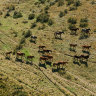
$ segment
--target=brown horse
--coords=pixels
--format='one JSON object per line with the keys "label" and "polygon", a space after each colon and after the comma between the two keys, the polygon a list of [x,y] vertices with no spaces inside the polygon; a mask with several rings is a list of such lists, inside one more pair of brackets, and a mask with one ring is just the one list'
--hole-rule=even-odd
{"label": "brown horse", "polygon": [[52,53],[52,50],[49,50],[45,49],[43,50],[44,54],[48,54]]}
{"label": "brown horse", "polygon": [[43,51],[45,47],[46,49],[46,46],[45,46],[39,46],[39,51]]}
{"label": "brown horse", "polygon": [[76,35],[77,34],[77,30],[79,30],[79,28],[74,28],[70,29],[72,33],[73,32],[75,32],[73,33],[75,34],[71,33],[72,35]]}
{"label": "brown horse", "polygon": [[12,53],[12,51],[7,52],[5,53],[6,57],[6,59],[10,59],[10,57]]}
{"label": "brown horse", "polygon": [[70,51],[76,51],[77,44],[70,44]]}
{"label": "brown horse", "polygon": [[27,62],[30,62],[30,60],[32,65],[32,61],[34,57],[34,56],[27,56]]}
{"label": "brown horse", "polygon": [[[16,58],[17,60],[21,59],[22,61],[22,59],[25,55],[25,53],[17,52],[16,56],[17,54]],[[20,57],[22,58],[19,58]]]}
{"label": "brown horse", "polygon": [[59,32],[61,31],[57,32],[54,33],[55,39],[62,39],[61,36],[61,35],[65,33],[63,32]]}

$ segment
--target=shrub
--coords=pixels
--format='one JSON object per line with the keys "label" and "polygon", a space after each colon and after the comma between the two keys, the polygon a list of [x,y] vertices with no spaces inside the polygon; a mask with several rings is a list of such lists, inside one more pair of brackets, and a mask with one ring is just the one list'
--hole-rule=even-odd
{"label": "shrub", "polygon": [[88,19],[87,18],[83,18],[79,21],[82,22],[88,22]]}
{"label": "shrub", "polygon": [[61,6],[65,5],[64,4],[64,0],[59,0],[58,3],[58,7]]}
{"label": "shrub", "polygon": [[77,23],[77,19],[69,17],[71,18],[68,19],[68,23],[75,24]]}
{"label": "shrub", "polygon": [[50,26],[53,25],[53,22],[50,18],[48,21],[48,25]]}
{"label": "shrub", "polygon": [[32,28],[36,27],[36,23],[32,23],[31,28]]}
{"label": "shrub", "polygon": [[0,13],[1,16],[3,14],[1,10]]}
{"label": "shrub", "polygon": [[80,23],[80,27],[82,27],[83,28],[88,26],[88,23],[84,22],[82,23]]}
{"label": "shrub", "polygon": [[28,30],[24,35],[25,38],[27,38],[31,36],[32,34],[30,30]]}
{"label": "shrub", "polygon": [[77,27],[73,24],[69,24],[69,27],[68,27],[70,30],[75,28]]}
{"label": "shrub", "polygon": [[64,14],[67,14],[68,12],[68,10],[66,8],[64,11]]}
{"label": "shrub", "polygon": [[25,38],[23,37],[22,39],[21,37],[20,44],[24,44],[25,42]]}
{"label": "shrub", "polygon": [[15,6],[13,5],[11,5],[6,8],[10,11],[15,10]]}
{"label": "shrub", "polygon": [[46,29],[44,28],[46,27],[44,23],[42,26],[39,26],[38,30],[41,30]]}
{"label": "shrub", "polygon": [[67,5],[70,5],[74,3],[74,0],[65,0],[67,1]]}
{"label": "shrub", "polygon": [[75,6],[77,7],[81,5],[81,2],[78,0],[74,3],[74,7]]}
{"label": "shrub", "polygon": [[69,11],[72,11],[77,9],[78,8],[73,6],[69,8]]}
{"label": "shrub", "polygon": [[44,10],[48,10],[49,8],[48,4],[44,9]]}
{"label": "shrub", "polygon": [[56,2],[50,2],[50,6],[53,6],[55,3]]}
{"label": "shrub", "polygon": [[43,23],[48,22],[49,18],[49,16],[50,15],[43,13],[38,16],[36,21],[39,22]]}
{"label": "shrub", "polygon": [[13,18],[18,18],[22,17],[22,14],[19,12],[15,11],[13,15]]}
{"label": "shrub", "polygon": [[39,0],[40,3],[44,4],[46,0]]}
{"label": "shrub", "polygon": [[64,12],[60,12],[59,17],[63,17],[64,16]]}
{"label": "shrub", "polygon": [[4,17],[5,18],[9,16],[10,16],[9,12],[7,12]]}
{"label": "shrub", "polygon": [[34,19],[35,18],[35,14],[30,14],[28,18],[30,20]]}

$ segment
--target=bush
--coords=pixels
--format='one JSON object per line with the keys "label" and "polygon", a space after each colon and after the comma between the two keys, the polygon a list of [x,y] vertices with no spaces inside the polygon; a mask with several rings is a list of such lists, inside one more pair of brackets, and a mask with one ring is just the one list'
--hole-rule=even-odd
{"label": "bush", "polygon": [[32,28],[36,27],[36,23],[32,23],[31,28]]}
{"label": "bush", "polygon": [[79,21],[82,22],[88,22],[88,19],[87,18],[83,18]]}
{"label": "bush", "polygon": [[68,12],[68,10],[66,8],[64,11],[64,14],[67,14]]}
{"label": "bush", "polygon": [[43,25],[38,27],[38,30],[41,30],[46,29],[44,28],[46,27],[44,23]]}
{"label": "bush", "polygon": [[74,7],[75,6],[77,7],[81,5],[81,2],[78,0],[74,3]]}
{"label": "bush", "polygon": [[83,28],[88,26],[88,23],[87,23],[83,22],[85,23],[80,23],[80,27],[82,27]]}
{"label": "bush", "polygon": [[44,10],[48,10],[49,8],[48,4],[44,9]]}
{"label": "bush", "polygon": [[39,0],[40,3],[44,4],[46,0]]}
{"label": "bush", "polygon": [[76,7],[72,6],[74,7],[70,7],[69,10],[70,11],[76,10],[78,8]]}
{"label": "bush", "polygon": [[35,18],[35,14],[30,14],[28,18],[30,20],[34,19]]}
{"label": "bush", "polygon": [[58,7],[61,6],[65,5],[64,4],[64,0],[59,0],[58,3]]}
{"label": "bush", "polygon": [[50,18],[48,21],[48,25],[50,26],[53,25],[53,22]]}
{"label": "bush", "polygon": [[77,27],[73,24],[69,24],[69,28],[70,30],[75,28]]}
{"label": "bush", "polygon": [[59,17],[63,17],[64,16],[64,12],[60,12]]}
{"label": "bush", "polygon": [[67,1],[67,5],[70,5],[74,3],[74,0],[65,0]]}
{"label": "bush", "polygon": [[15,10],[15,6],[13,5],[11,5],[6,8],[10,11]]}
{"label": "bush", "polygon": [[75,24],[77,23],[77,19],[69,17],[71,18],[68,19],[68,23]]}
{"label": "bush", "polygon": [[4,17],[5,18],[9,16],[10,16],[9,12],[7,12]]}
{"label": "bush", "polygon": [[22,17],[22,14],[19,12],[15,11],[13,15],[13,18],[18,18]]}
{"label": "bush", "polygon": [[25,38],[27,38],[31,36],[32,34],[30,30],[28,30],[24,35]]}
{"label": "bush", "polygon": [[24,44],[25,42],[25,38],[23,37],[22,39],[21,37],[20,44]]}
{"label": "bush", "polygon": [[0,13],[1,16],[3,14],[1,10]]}
{"label": "bush", "polygon": [[43,13],[38,16],[36,21],[39,22],[43,23],[48,22],[49,18],[49,16],[50,15]]}

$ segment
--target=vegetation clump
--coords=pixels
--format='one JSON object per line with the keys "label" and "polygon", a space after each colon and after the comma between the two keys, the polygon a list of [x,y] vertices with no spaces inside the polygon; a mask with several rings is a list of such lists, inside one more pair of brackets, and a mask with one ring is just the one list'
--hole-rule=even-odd
{"label": "vegetation clump", "polygon": [[79,26],[83,28],[88,26],[88,19],[86,18],[82,18],[80,21],[80,25]]}
{"label": "vegetation clump", "polygon": [[15,18],[21,18],[23,15],[22,16],[21,12],[19,12],[15,11],[13,15],[13,18],[17,19]]}
{"label": "vegetation clump", "polygon": [[77,19],[75,18],[71,18],[71,16],[68,20],[68,23],[75,24],[77,23]]}
{"label": "vegetation clump", "polygon": [[30,14],[28,18],[30,20],[34,19],[35,18],[35,14]]}

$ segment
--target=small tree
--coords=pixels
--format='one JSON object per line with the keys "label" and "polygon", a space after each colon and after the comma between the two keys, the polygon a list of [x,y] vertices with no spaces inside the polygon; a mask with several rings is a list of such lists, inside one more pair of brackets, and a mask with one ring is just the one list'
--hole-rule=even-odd
{"label": "small tree", "polygon": [[69,17],[71,18],[68,19],[68,23],[75,24],[77,23],[77,19]]}
{"label": "small tree", "polygon": [[53,22],[50,18],[48,21],[48,25],[50,26],[53,25]]}
{"label": "small tree", "polygon": [[22,17],[22,14],[19,12],[15,11],[13,15],[13,18],[18,18]]}
{"label": "small tree", "polygon": [[63,17],[64,16],[64,12],[60,12],[59,17]]}
{"label": "small tree", "polygon": [[30,30],[28,30],[24,35],[25,38],[27,38],[31,36],[32,34]]}
{"label": "small tree", "polygon": [[36,27],[36,23],[34,23],[36,22],[32,23],[31,28],[32,28]]}
{"label": "small tree", "polygon": [[28,18],[30,20],[34,19],[35,18],[35,14],[30,14]]}

